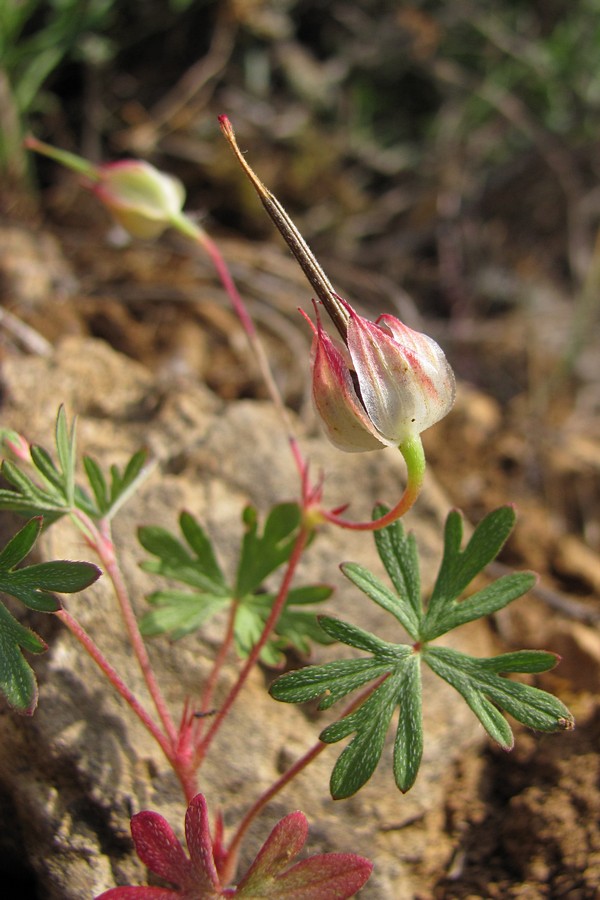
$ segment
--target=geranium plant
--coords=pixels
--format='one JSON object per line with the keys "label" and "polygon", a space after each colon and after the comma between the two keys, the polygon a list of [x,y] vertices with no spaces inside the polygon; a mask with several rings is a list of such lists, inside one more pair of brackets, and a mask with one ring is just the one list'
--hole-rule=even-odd
{"label": "geranium plant", "polygon": [[[156,466],[140,451],[121,469],[113,466],[108,473],[90,456],[78,463],[75,422],[59,409],[54,451],[33,445],[12,431],[2,434],[7,453],[0,507],[33,517],[0,554],[0,587],[30,607],[58,616],[158,743],[179,780],[186,803],[187,855],[171,827],[158,812],[143,810],[132,816],[132,836],[140,859],[166,886],[114,886],[101,895],[108,900],[241,897],[315,900],[352,897],[369,878],[372,863],[354,854],[319,854],[292,864],[307,839],[307,820],[302,812],[292,812],[277,823],[245,875],[236,872],[240,846],[256,814],[328,745],[354,735],[333,767],[330,789],[334,799],[347,798],[363,786],[377,767],[394,711],[399,708],[392,773],[399,791],[408,791],[417,778],[423,747],[421,665],[425,665],[459,692],[493,739],[509,750],[514,737],[503,711],[535,730],[550,732],[573,727],[572,715],[560,700],[537,688],[512,679],[514,673],[540,673],[557,664],[556,655],[542,651],[523,651],[479,659],[437,644],[439,636],[500,609],[530,590],[536,578],[530,573],[509,574],[463,598],[471,582],[495,558],[515,524],[514,508],[503,506],[480,522],[463,548],[463,522],[458,511],[447,515],[442,562],[430,597],[422,598],[416,538],[404,531],[399,519],[418,500],[426,463],[419,435],[451,410],[455,391],[454,376],[442,350],[432,339],[384,313],[374,323],[359,315],[335,290],[284,209],[257,177],[239,150],[229,120],[221,116],[221,128],[268,211],[300,263],[316,295],[312,358],[313,400],[327,436],[341,451],[356,452],[398,447],[407,465],[406,489],[388,507],[376,506],[371,520],[356,522],[346,516],[346,507],[328,508],[323,481],[312,482],[299,442],[291,430],[257,332],[215,242],[183,212],[185,193],[180,183],[137,159],[99,166],[30,139],[27,145],[72,168],[132,235],[155,236],[171,226],[198,243],[209,254],[256,353],[274,403],[280,411],[298,471],[298,499],[261,512],[249,507],[242,511],[244,533],[234,572],[225,571],[209,533],[189,510],[180,514],[180,535],[149,522],[140,526],[139,540],[147,555],[142,567],[158,579],[145,615],[137,621],[112,535],[112,521],[142,481],[156,473]],[[357,650],[357,655],[285,673],[272,684],[271,696],[287,703],[320,698],[323,709],[349,697],[339,719],[322,730],[317,743],[257,798],[228,836],[219,810],[211,833],[204,796],[198,792],[198,773],[222,724],[241,694],[251,669],[260,661],[276,666],[290,648],[304,656],[313,642],[328,644],[339,641]],[[372,532],[392,586],[382,581],[358,562],[344,562],[341,569],[350,582],[390,615],[409,638],[393,641],[327,615],[328,585],[297,583],[299,561],[330,527]],[[145,639],[167,634],[173,641],[200,628],[219,610],[228,618],[213,668],[198,698],[183,698],[179,717],[168,707],[147,651]],[[84,590],[101,572],[109,579],[136,659],[155,707],[147,710],[104,654],[101,645],[51,593]],[[17,710],[32,714],[36,700],[35,681],[21,651],[43,652],[44,643],[0,606],[0,689]],[[32,547],[43,520],[46,525],[67,516],[84,537],[99,564],[58,561],[17,568]],[[239,658],[238,677],[216,709],[214,699],[225,658],[234,652]],[[332,337],[323,320],[326,314],[337,335]]]}

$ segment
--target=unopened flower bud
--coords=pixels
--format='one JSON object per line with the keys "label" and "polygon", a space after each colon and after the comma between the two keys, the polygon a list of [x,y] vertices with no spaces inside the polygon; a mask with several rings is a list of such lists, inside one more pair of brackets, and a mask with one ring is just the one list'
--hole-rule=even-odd
{"label": "unopened flower bud", "polygon": [[51,146],[32,137],[28,137],[24,142],[27,147],[55,160],[70,169],[84,176],[87,185],[112,214],[119,224],[135,237],[152,238],[159,236],[166,228],[173,226],[188,233],[198,231],[182,212],[186,192],[181,182],[172,176],[163,173],[147,162],[131,159],[97,166],[77,155]]}
{"label": "unopened flower bud", "polygon": [[92,185],[92,190],[110,211],[115,219],[133,236],[143,238],[155,238],[180,217],[185,198],[185,192],[183,186],[179,180],[158,170],[153,166],[145,162],[136,160],[126,160],[100,166],[96,169],[98,177]]}
{"label": "unopened flower bud", "polygon": [[25,462],[29,461],[30,457],[30,450],[29,445],[25,438],[20,434],[10,429],[0,428],[0,447],[6,448],[15,458]]}

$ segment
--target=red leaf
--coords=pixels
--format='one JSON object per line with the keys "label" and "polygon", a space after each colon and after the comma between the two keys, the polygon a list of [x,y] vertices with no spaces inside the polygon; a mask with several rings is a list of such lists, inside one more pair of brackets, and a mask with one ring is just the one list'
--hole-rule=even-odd
{"label": "red leaf", "polygon": [[142,811],[131,818],[131,830],[137,854],[140,859],[151,871],[180,888],[187,886],[191,873],[191,864],[171,827],[165,819],[156,812],[148,811]]}
{"label": "red leaf", "polygon": [[261,891],[273,881],[280,872],[284,870],[303,847],[308,833],[308,823],[303,813],[297,811],[286,816],[276,824],[260,850],[250,868],[238,886],[238,893],[245,891],[248,896],[259,887]]}
{"label": "red leaf", "polygon": [[221,891],[213,854],[213,849],[209,825],[206,801],[202,794],[198,794],[192,799],[186,812],[185,823],[186,840],[191,859],[193,871],[193,884],[196,889],[212,890]]}
{"label": "red leaf", "polygon": [[286,867],[304,846],[308,831],[307,819],[300,811],[284,817],[274,828],[245,876],[239,884],[236,896],[257,897],[276,900],[344,900],[353,896],[364,884],[372,872],[372,862],[353,854],[331,853],[314,856],[300,862],[285,871]]}
{"label": "red leaf", "polygon": [[373,865],[369,860],[354,854],[330,853],[313,856],[296,864],[289,870],[277,878],[273,895],[285,900],[344,900],[353,896],[366,882],[372,873]]}

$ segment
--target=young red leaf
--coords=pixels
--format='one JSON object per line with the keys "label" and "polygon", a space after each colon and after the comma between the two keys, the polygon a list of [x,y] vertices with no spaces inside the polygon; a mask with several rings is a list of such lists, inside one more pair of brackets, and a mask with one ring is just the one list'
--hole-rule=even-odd
{"label": "young red leaf", "polygon": [[286,868],[303,847],[308,833],[308,824],[303,812],[294,812],[285,817],[275,826],[246,875],[239,884],[235,896],[283,900],[344,900],[353,896],[367,882],[372,870],[372,862],[354,854],[334,853],[315,855],[296,864],[290,868]]}
{"label": "young red leaf", "polygon": [[185,828],[190,859],[186,854],[168,822],[160,814],[150,811],[143,811],[132,817],[131,824],[132,836],[138,856],[149,870],[174,885],[174,889],[130,886],[110,889],[102,894],[96,900],[172,900],[176,897],[186,900],[206,900],[223,896],[214,863],[206,803],[202,795],[198,794],[192,800],[187,810]]}
{"label": "young red leaf", "polygon": [[215,863],[215,852],[221,860],[227,855],[222,843],[222,826],[218,818],[214,844],[210,833],[206,803],[203,795],[199,794],[191,801],[186,814],[185,828],[189,859],[167,821],[156,812],[144,811],[132,817],[131,828],[137,854],[150,871],[173,884],[173,888],[134,886],[115,887],[103,893],[96,900],[203,900],[239,896],[254,900],[343,900],[353,896],[364,884],[372,872],[372,863],[354,854],[332,853],[313,856],[288,868],[289,864],[303,848],[308,834],[308,824],[303,812],[294,812],[283,818],[273,829],[247,873],[237,887],[221,887]]}

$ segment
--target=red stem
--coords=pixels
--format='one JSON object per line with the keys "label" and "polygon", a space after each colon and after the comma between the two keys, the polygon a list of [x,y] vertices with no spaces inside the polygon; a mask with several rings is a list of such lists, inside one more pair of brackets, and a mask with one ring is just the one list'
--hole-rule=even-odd
{"label": "red stem", "polygon": [[106,659],[93,640],[81,625],[66,609],[62,608],[55,613],[78,641],[101,670],[116,690],[120,694],[160,746],[170,763],[173,764],[172,749],[168,740],[148,713],[114,668]]}
{"label": "red stem", "polygon": [[[229,651],[233,643],[235,618],[238,607],[236,603],[232,603],[230,610],[226,633],[213,664],[213,668],[202,693],[200,705],[200,711],[208,711],[211,705],[214,692],[220,672]],[[200,743],[205,722],[204,719],[198,718],[194,735],[197,747]]]}
{"label": "red stem", "polygon": [[231,275],[227,265],[218,246],[207,233],[200,229],[196,229],[196,238],[210,258],[244,330],[259,366],[260,371],[270,396],[285,426],[287,432],[293,440],[293,433],[288,415],[279,390],[274,378],[263,346],[253,321]]}
{"label": "red stem", "polygon": [[346,529],[360,531],[371,531],[378,530],[394,522],[402,516],[406,514],[414,504],[420,492],[421,485],[416,486],[408,484],[399,502],[383,516],[373,520],[361,522],[355,522],[347,520],[334,512],[322,511],[322,516],[330,523]]}
{"label": "red stem", "polygon": [[245,683],[252,668],[257,661],[270,635],[285,604],[294,574],[309,537],[310,531],[302,524],[290,556],[280,588],[260,638],[253,647],[235,683],[229,693],[212,724],[206,736],[197,749],[195,763],[198,767],[204,758],[211,743]]}
{"label": "red stem", "polygon": [[158,714],[174,751],[177,746],[177,730],[172,719],[154,673],[144,641],[140,632],[138,624],[121,571],[116,558],[114,545],[108,522],[102,532],[97,531],[98,538],[93,544],[106,573],[111,580],[132,647]]}
{"label": "red stem", "polygon": [[257,336],[256,328],[247,310],[244,302],[240,295],[218,246],[207,233],[202,230],[198,235],[198,241],[209,256],[237,315],[248,337],[252,340]]}

